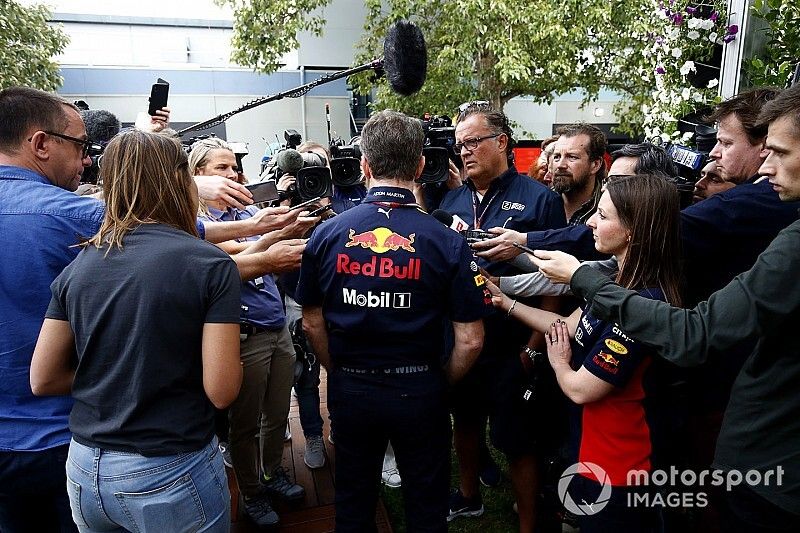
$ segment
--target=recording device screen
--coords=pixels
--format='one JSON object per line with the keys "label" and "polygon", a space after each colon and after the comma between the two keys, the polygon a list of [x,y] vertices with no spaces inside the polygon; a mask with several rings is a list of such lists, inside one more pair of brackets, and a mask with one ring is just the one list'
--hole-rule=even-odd
{"label": "recording device screen", "polygon": [[253,194],[253,202],[256,203],[271,202],[279,199],[279,194],[275,182],[271,181],[267,181],[244,186]]}
{"label": "recording device screen", "polygon": [[169,83],[165,80],[158,78],[157,82],[152,86],[151,93],[149,100],[149,105],[148,114],[151,116],[155,116],[157,111],[167,106],[169,89]]}

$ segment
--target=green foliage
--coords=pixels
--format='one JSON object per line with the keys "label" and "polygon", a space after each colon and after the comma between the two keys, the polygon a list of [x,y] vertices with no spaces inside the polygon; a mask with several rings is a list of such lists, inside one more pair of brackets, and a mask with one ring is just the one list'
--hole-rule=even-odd
{"label": "green foliage", "polygon": [[[368,10],[364,36],[359,44],[358,63],[381,54],[382,39],[390,25],[399,18],[409,18],[420,27],[427,40],[429,65],[428,80],[420,93],[410,98],[394,96],[383,81],[378,84],[376,108],[389,107],[417,115],[426,111],[449,114],[461,103],[473,99],[489,100],[499,107],[515,96],[528,95],[538,102],[551,102],[556,95],[582,87],[592,96],[600,89],[603,69],[618,44],[610,29],[631,24],[631,1],[591,2],[543,0],[507,0],[503,2],[479,0],[432,1],[426,0],[367,1]],[[369,74],[355,77],[354,84],[363,94],[374,86]],[[591,48],[600,49],[600,54],[585,54]]]}
{"label": "green foliage", "polygon": [[755,86],[772,85],[781,87],[785,86],[788,79],[793,73],[795,66],[800,59],[800,4],[795,0],[754,0],[751,14],[766,21],[767,27],[764,31],[767,40],[763,48],[758,55],[746,62],[745,69],[750,85]]}
{"label": "green foliage", "polygon": [[60,26],[50,26],[47,22],[51,15],[50,10],[43,5],[23,6],[12,0],[0,0],[0,88],[21,85],[52,91],[60,87],[62,81],[58,72],[58,65],[51,59],[63,51],[69,40]]}
{"label": "green foliage", "polygon": [[[605,87],[625,95],[617,111],[624,133],[674,138],[678,116],[713,101],[717,92],[711,86],[700,89],[691,88],[685,78],[695,65],[686,66],[686,62],[707,60],[717,45],[734,36],[726,34],[724,0],[704,0],[705,9],[697,12],[689,0],[678,0],[668,3],[648,0],[365,0],[367,14],[355,64],[362,64],[382,55],[383,39],[390,25],[404,17],[416,23],[425,35],[428,51],[428,79],[420,92],[408,98],[392,94],[385,80],[377,80],[370,71],[351,77],[350,82],[361,95],[375,90],[375,109],[393,108],[418,117],[426,112],[451,115],[460,103],[472,100],[489,100],[498,108],[516,96],[527,96],[538,103],[550,103],[558,95],[581,88],[588,103]],[[280,56],[297,47],[296,32],[308,30],[320,36],[324,22],[323,15],[307,16],[311,11],[326,6],[331,0],[216,0],[235,7],[234,60],[264,73],[275,70]]]}
{"label": "green foliage", "polygon": [[332,0],[215,0],[218,5],[231,5],[234,10],[234,32],[231,44],[234,50],[231,59],[238,64],[249,66],[260,73],[270,73],[276,71],[281,65],[279,61],[283,55],[298,48],[299,44],[297,38],[298,33],[309,32],[316,36],[321,36],[325,21],[322,10],[313,16],[309,15],[312,11],[329,5]]}

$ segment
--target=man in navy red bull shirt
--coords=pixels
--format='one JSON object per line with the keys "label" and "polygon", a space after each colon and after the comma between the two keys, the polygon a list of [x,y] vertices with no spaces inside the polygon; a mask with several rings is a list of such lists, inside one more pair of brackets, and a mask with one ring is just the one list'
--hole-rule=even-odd
{"label": "man in navy red bull shirt", "polygon": [[[371,187],[363,203],[318,226],[310,240],[303,257],[297,300],[303,307],[303,326],[319,358],[329,371],[328,399],[336,441],[336,531],[375,531],[374,516],[384,452],[389,440],[393,444],[404,488],[408,530],[447,531],[450,426],[445,397],[447,383],[463,377],[483,347],[483,317],[490,312],[491,299],[474,256],[463,238],[418,208],[412,189],[424,166],[422,128],[419,121],[389,110],[374,115],[365,125],[362,137],[362,169]],[[456,340],[449,358],[443,366],[445,328],[451,322]]]}

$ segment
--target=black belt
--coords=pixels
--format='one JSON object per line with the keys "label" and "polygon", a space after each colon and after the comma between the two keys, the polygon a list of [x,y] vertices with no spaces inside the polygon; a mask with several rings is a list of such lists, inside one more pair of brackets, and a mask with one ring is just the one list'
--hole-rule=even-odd
{"label": "black belt", "polygon": [[268,328],[257,326],[247,323],[240,323],[240,334],[249,336],[270,331]]}
{"label": "black belt", "polygon": [[337,367],[337,369],[350,374],[375,375],[398,374],[411,374],[431,371],[430,365],[425,364],[423,365],[412,365],[390,368],[383,368],[371,369],[347,367]]}

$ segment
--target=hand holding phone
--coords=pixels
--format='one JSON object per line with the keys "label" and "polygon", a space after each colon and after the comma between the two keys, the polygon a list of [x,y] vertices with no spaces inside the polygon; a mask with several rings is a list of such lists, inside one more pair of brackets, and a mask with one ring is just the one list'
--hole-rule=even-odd
{"label": "hand holding phone", "polygon": [[167,106],[169,90],[169,83],[165,80],[158,78],[157,82],[152,86],[149,101],[148,115],[155,116],[157,111]]}
{"label": "hand holding phone", "polygon": [[266,181],[263,182],[245,185],[245,188],[249,190],[253,196],[252,199],[254,203],[271,202],[279,199],[280,196],[274,181]]}

